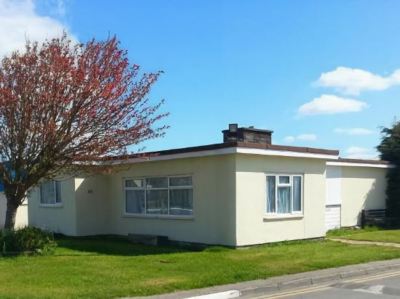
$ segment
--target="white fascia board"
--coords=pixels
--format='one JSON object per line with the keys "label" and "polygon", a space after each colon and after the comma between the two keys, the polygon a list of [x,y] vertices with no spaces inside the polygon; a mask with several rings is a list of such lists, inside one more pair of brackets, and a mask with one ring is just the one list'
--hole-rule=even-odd
{"label": "white fascia board", "polygon": [[113,164],[121,164],[138,163],[154,161],[159,161],[179,159],[188,158],[200,157],[213,156],[219,155],[232,154],[236,153],[235,148],[223,148],[221,149],[209,150],[193,152],[181,153],[166,155],[142,157],[124,160],[117,160],[110,163]]}
{"label": "white fascia board", "polygon": [[386,164],[376,164],[365,162],[367,163],[358,163],[348,162],[332,161],[328,161],[326,164],[326,165],[331,166],[336,166],[355,167],[360,167],[379,168],[394,168],[394,165]]}
{"label": "white fascia board", "polygon": [[264,149],[244,148],[237,148],[237,153],[246,154],[261,155],[272,156],[293,157],[304,158],[325,159],[338,159],[338,155],[319,154],[313,153],[295,152],[289,151]]}
{"label": "white fascia board", "polygon": [[292,157],[305,158],[328,159],[337,159],[339,156],[325,154],[305,153],[298,152],[284,151],[265,149],[240,148],[236,147],[231,147],[229,148],[224,148],[212,150],[198,151],[194,152],[180,153],[167,155],[140,157],[124,160],[118,160],[110,162],[111,165],[119,164],[140,163],[154,161],[160,161],[177,159],[190,158],[212,156],[231,154],[245,154],[256,155],[273,156]]}

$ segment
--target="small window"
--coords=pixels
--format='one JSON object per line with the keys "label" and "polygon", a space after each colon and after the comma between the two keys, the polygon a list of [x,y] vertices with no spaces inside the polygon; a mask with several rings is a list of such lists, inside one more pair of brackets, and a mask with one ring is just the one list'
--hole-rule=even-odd
{"label": "small window", "polygon": [[135,214],[164,215],[183,215],[187,216],[193,214],[193,200],[192,177],[188,176],[178,176],[176,177],[160,177],[140,179],[126,179],[124,184],[125,192],[125,212]]}
{"label": "small window", "polygon": [[138,188],[142,188],[144,184],[143,179],[129,179],[125,181],[125,187],[131,187]]}
{"label": "small window", "polygon": [[290,176],[279,176],[279,184],[289,184],[290,182]]}
{"label": "small window", "polygon": [[269,214],[283,214],[302,213],[302,180],[303,176],[299,175],[267,175],[266,179],[267,187],[266,193],[267,203],[266,212]]}
{"label": "small window", "polygon": [[169,178],[169,184],[171,187],[186,186],[192,186],[192,178],[190,177],[173,177]]}
{"label": "small window", "polygon": [[302,194],[302,177],[300,176],[293,176],[293,211],[296,212],[301,212],[302,208],[302,200],[301,202]]}
{"label": "small window", "polygon": [[165,177],[159,177],[155,178],[150,178],[146,179],[146,186],[148,189],[153,188],[167,188],[168,186],[168,179]]}
{"label": "small window", "polygon": [[40,187],[40,203],[46,205],[53,205],[62,203],[61,198],[61,182],[52,180],[53,181],[48,181],[41,184]]}
{"label": "small window", "polygon": [[267,213],[275,213],[276,211],[276,206],[275,193],[276,189],[275,184],[276,177],[274,176],[267,176]]}

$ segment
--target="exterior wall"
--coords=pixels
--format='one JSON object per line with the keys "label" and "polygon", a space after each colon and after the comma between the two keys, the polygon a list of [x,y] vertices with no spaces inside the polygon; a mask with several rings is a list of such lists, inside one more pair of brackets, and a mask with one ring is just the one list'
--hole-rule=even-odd
{"label": "exterior wall", "polygon": [[110,221],[112,205],[116,203],[112,201],[113,197],[109,191],[110,181],[110,177],[103,175],[97,175],[95,176],[91,176],[85,177],[83,176],[75,178],[76,200],[76,209],[77,235],[83,236],[88,235],[110,234],[113,232]]}
{"label": "exterior wall", "polygon": [[[227,154],[223,155],[137,163],[121,166],[118,172],[106,175],[80,176],[63,180],[61,187],[62,206],[40,206],[38,189],[31,191],[29,202],[29,224],[68,235],[129,234],[145,234],[167,236],[172,240],[189,242],[235,246],[242,246],[281,241],[323,237],[325,233],[325,204],[334,205],[341,204],[341,226],[353,226],[358,224],[361,209],[385,208],[386,169],[354,166],[326,166],[326,160],[320,159],[274,156],[265,156],[253,154]],[[125,198],[123,185],[124,178],[137,178],[175,175],[191,175],[193,180],[193,217],[136,215],[125,215]],[[266,176],[269,173],[303,174],[303,214],[284,218],[273,217],[266,215]],[[333,189],[334,193],[328,192],[327,179],[332,179],[329,189]]]}
{"label": "exterior wall", "polygon": [[386,205],[385,206],[386,173],[387,169],[383,168],[362,167],[350,166],[342,166],[342,172],[341,193],[342,201],[341,222],[341,226],[346,227],[360,225],[360,217],[362,209],[384,209]]}
{"label": "exterior wall", "polygon": [[[324,221],[325,203],[325,161],[317,159],[296,158],[282,157],[271,157],[251,155],[238,155],[236,166],[236,191],[237,195],[236,200],[237,210],[236,208],[237,245],[241,246],[280,241],[321,237],[325,235],[325,225]],[[303,216],[298,216],[291,218],[275,218],[267,217],[266,212],[266,173],[276,173],[303,174]]]}
{"label": "exterior wall", "polygon": [[[23,227],[28,225],[28,214],[27,201],[25,200],[23,204],[19,207],[17,211],[15,227],[18,228]],[[3,192],[0,192],[0,229],[4,227],[6,212],[7,205],[5,196]]]}
{"label": "exterior wall", "polygon": [[29,196],[29,207],[28,209],[29,225],[53,231],[54,232],[73,236],[77,235],[77,231],[75,193],[75,178],[68,178],[61,181],[61,199],[62,203],[57,205],[40,205],[40,192],[39,188],[32,189]]}
{"label": "exterior wall", "polygon": [[[117,234],[121,235],[134,234],[146,234],[167,236],[172,240],[210,244],[235,245],[235,162],[234,155],[225,155],[221,156],[206,157],[139,163],[124,166],[120,171],[106,176],[99,176],[76,179],[77,190],[76,197],[77,219],[77,234],[81,235],[102,234]],[[125,214],[125,198],[123,186],[124,178],[138,177],[171,176],[176,175],[191,175],[193,180],[193,218],[174,216],[156,216],[144,215],[134,216]]]}

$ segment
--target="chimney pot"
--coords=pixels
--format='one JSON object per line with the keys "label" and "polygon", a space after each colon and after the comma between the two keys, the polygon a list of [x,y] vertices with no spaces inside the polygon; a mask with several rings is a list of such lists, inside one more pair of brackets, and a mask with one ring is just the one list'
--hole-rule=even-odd
{"label": "chimney pot", "polygon": [[237,132],[238,128],[238,124],[236,123],[231,123],[233,124],[229,124],[229,131],[230,133],[234,133]]}

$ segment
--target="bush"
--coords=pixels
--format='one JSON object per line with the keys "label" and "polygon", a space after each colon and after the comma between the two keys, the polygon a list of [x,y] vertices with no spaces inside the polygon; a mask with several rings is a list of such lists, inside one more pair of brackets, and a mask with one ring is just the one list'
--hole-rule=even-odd
{"label": "bush", "polygon": [[55,241],[52,233],[37,228],[31,227],[26,227],[21,229],[15,230],[6,230],[0,231],[0,239],[1,251],[3,254],[18,253],[47,254],[53,253],[55,248],[57,245]]}

